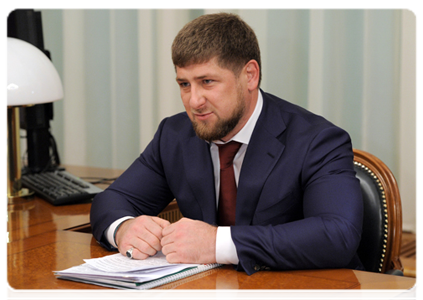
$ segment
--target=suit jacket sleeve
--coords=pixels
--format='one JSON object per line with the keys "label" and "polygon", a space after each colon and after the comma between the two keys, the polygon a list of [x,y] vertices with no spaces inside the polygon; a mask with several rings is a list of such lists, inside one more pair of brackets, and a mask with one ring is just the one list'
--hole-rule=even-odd
{"label": "suit jacket sleeve", "polygon": [[145,150],[121,176],[110,186],[106,190],[99,194],[94,198],[90,214],[90,219],[94,237],[101,245],[110,250],[113,249],[104,236],[104,231],[116,220],[122,217],[129,216],[135,217],[143,214],[150,215],[156,215],[161,212],[166,205],[174,198],[167,183],[162,164],[160,155],[160,142],[162,129],[166,121],[165,119],[160,125],[155,137]]}
{"label": "suit jacket sleeve", "polygon": [[[299,269],[348,267],[353,268],[359,268],[360,263],[356,256],[356,250],[360,242],[362,219],[362,198],[358,180],[353,169],[353,155],[350,139],[347,133],[335,126],[331,126],[319,131],[307,144],[301,144],[302,149],[294,149],[292,155],[287,145],[284,155],[291,158],[282,170],[286,172],[292,172],[289,180],[281,180],[278,189],[287,189],[292,185],[302,192],[296,197],[293,192],[291,199],[285,201],[283,210],[296,205],[301,208],[302,214],[287,222],[278,222],[277,204],[267,210],[269,219],[264,222],[253,221],[250,226],[235,226],[231,227],[232,238],[236,246],[239,262],[238,268],[244,270],[249,274],[265,269]],[[279,176],[276,169],[271,176]],[[263,189],[262,195],[266,193],[266,184]],[[276,189],[274,185],[269,188]]]}

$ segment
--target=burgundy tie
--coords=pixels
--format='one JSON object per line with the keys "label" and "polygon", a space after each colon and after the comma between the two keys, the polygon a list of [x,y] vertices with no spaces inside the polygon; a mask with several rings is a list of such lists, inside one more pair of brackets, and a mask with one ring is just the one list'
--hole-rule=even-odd
{"label": "burgundy tie", "polygon": [[234,141],[224,144],[216,144],[219,148],[220,170],[220,188],[218,210],[218,225],[222,226],[226,226],[235,225],[235,220],[236,200],[237,190],[233,166],[233,160],[241,145],[241,143],[235,142]]}

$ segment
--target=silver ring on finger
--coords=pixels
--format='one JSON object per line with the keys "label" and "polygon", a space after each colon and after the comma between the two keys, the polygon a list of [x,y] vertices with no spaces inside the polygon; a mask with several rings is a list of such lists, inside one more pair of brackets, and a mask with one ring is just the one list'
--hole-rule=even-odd
{"label": "silver ring on finger", "polygon": [[132,255],[134,248],[132,247],[126,251],[126,256],[131,259],[133,259],[133,255]]}

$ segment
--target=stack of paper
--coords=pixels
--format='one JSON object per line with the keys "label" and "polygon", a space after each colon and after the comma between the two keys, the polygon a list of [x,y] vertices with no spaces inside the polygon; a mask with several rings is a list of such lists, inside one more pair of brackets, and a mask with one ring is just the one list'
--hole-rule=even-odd
{"label": "stack of paper", "polygon": [[116,254],[95,259],[86,259],[84,264],[61,271],[53,272],[61,279],[83,282],[103,286],[117,288],[148,289],[211,269],[220,266],[219,264],[209,264],[205,265],[193,264],[171,264],[167,262],[165,256],[160,252],[155,255],[144,260],[136,260],[130,259],[120,254]]}

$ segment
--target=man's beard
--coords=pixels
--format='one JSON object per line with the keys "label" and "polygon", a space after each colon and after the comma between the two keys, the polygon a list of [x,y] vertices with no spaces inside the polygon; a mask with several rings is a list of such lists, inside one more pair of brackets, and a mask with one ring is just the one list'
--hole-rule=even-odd
{"label": "man's beard", "polygon": [[193,128],[197,136],[202,139],[208,141],[220,140],[229,134],[236,126],[240,120],[243,116],[245,111],[245,102],[243,97],[240,92],[238,93],[237,104],[235,110],[229,119],[218,119],[214,127],[210,127],[207,121],[205,122],[199,122],[192,119]]}

